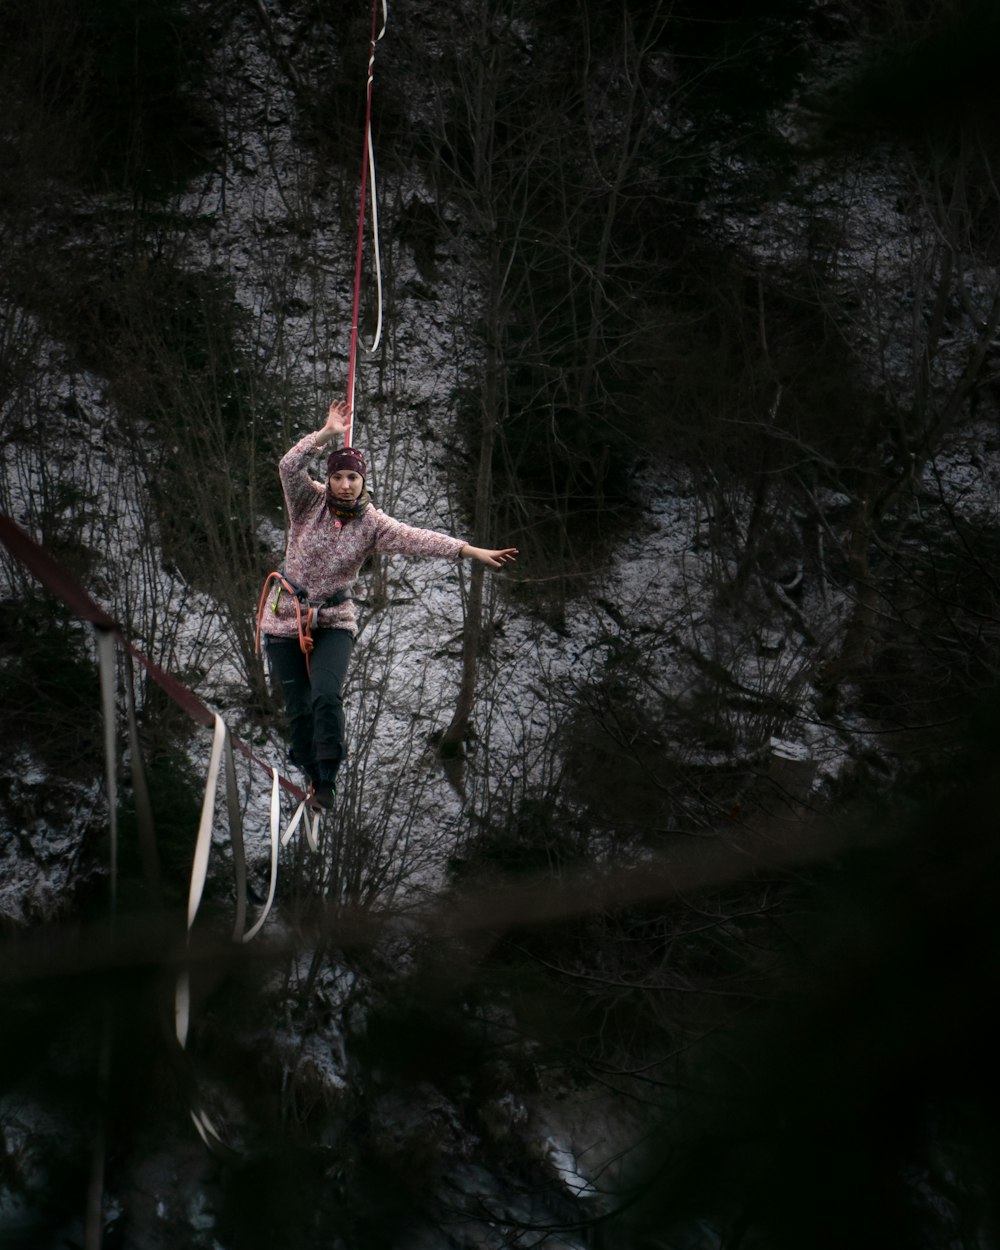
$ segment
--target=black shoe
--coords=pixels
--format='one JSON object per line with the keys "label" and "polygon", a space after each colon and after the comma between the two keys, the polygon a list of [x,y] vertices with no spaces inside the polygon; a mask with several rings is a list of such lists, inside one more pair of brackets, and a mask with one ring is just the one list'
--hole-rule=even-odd
{"label": "black shoe", "polygon": [[328,811],[332,809],[335,792],[334,786],[324,781],[310,786],[310,791],[307,801],[309,808],[315,812]]}
{"label": "black shoe", "polygon": [[320,759],[317,766],[319,779],[322,784],[329,786],[336,794],[336,780],[339,769],[340,763],[339,759]]}

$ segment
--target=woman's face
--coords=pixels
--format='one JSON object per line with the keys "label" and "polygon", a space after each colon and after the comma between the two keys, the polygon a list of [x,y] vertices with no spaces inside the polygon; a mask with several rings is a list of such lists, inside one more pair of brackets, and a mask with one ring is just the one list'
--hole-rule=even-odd
{"label": "woman's face", "polygon": [[354,470],[340,469],[330,474],[328,480],[329,489],[335,498],[343,502],[354,502],[360,495],[364,485],[364,478]]}

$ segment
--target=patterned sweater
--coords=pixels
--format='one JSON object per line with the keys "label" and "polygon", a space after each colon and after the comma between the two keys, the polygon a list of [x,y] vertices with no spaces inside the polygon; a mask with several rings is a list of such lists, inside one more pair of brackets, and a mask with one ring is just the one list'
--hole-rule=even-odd
{"label": "patterned sweater", "polygon": [[[358,517],[342,523],[326,507],[325,485],[311,478],[306,467],[311,456],[330,453],[327,445],[316,447],[316,434],[305,435],[280,461],[279,468],[290,524],[284,567],[285,576],[294,584],[305,589],[313,600],[352,586],[365,559],[376,553],[457,559],[465,542],[439,532],[402,524],[371,505]],[[298,632],[294,601],[286,591],[278,596],[275,582],[260,627],[266,635],[294,637]],[[357,623],[353,603],[349,601],[320,611],[314,625],[345,629],[356,635]]]}

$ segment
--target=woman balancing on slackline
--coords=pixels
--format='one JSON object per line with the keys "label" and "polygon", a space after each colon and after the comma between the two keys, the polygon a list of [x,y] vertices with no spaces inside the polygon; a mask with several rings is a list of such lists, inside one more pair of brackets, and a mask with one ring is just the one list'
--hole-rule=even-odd
{"label": "woman balancing on slackline", "polygon": [[332,807],[337,773],[345,755],[345,724],[342,697],[345,675],[358,628],[350,593],[364,560],[376,553],[457,559],[468,557],[497,570],[516,558],[516,548],[491,550],[475,547],[440,532],[407,526],[374,507],[365,488],[367,472],[363,453],[350,446],[329,453],[325,484],[313,480],[306,464],[346,431],[349,416],[346,403],[333,401],[323,428],[300,439],[280,460],[279,470],[290,521],[284,569],[268,578],[261,599],[258,627],[265,636],[269,666],[282,685],[290,732],[290,761],[304,770],[311,782],[310,805],[315,811]]}

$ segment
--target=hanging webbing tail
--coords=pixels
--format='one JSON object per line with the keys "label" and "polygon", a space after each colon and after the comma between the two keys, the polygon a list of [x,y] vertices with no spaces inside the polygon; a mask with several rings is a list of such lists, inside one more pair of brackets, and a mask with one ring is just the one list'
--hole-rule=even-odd
{"label": "hanging webbing tail", "polygon": [[98,650],[101,696],[105,744],[106,780],[108,799],[110,847],[110,899],[112,916],[115,915],[117,904],[117,867],[118,845],[117,817],[118,811],[117,784],[117,762],[115,698],[115,636],[110,629],[94,627],[94,631]]}
{"label": "hanging webbing tail", "polygon": [[[241,939],[244,944],[251,941],[262,928],[272,907],[276,891],[278,862],[278,850],[280,835],[280,795],[277,770],[272,771],[272,786],[269,810],[270,848],[270,866],[268,892],[265,903],[257,920],[252,927],[242,934]],[[299,806],[300,810],[306,805],[304,800]]]}
{"label": "hanging webbing tail", "polygon": [[[8,516],[0,512],[0,544],[79,618],[95,628],[99,664],[111,843],[111,901],[113,918],[117,900],[118,820],[116,681],[115,647],[120,643],[125,657],[128,738],[132,767],[132,781],[142,863],[150,896],[158,907],[161,895],[156,840],[149,794],[142,768],[131,660],[137,660],[151,679],[196,723],[215,730],[188,896],[188,931],[195,918],[206,880],[216,788],[221,765],[224,760],[231,850],[235,872],[237,900],[233,939],[247,941],[259,931],[264,921],[259,918],[247,936],[243,931],[246,923],[246,869],[242,821],[233,750],[235,746],[251,763],[267,769],[271,780],[271,881],[268,899],[273,903],[278,844],[286,845],[306,812],[306,794],[230,733],[218,713],[210,711],[193,692],[140,652],[126,636],[121,627],[55,559]],[[190,992],[186,970],[181,970],[176,991],[175,1024],[179,1044],[186,1042],[190,1019]],[[298,799],[298,811],[283,838],[279,830],[281,788]],[[205,1129],[218,1138],[206,1114],[192,1112],[197,1130],[207,1140]],[[319,607],[342,603],[351,596],[347,588],[324,598]],[[317,848],[318,817],[311,824],[306,816],[306,835],[311,848]]]}
{"label": "hanging webbing tail", "polygon": [[[376,47],[384,35],[387,22],[387,0],[373,0],[370,48],[366,86],[366,103],[361,176],[360,206],[356,246],[352,318],[347,385],[348,423],[344,435],[344,447],[352,446],[360,292],[361,266],[363,246],[367,181],[370,173],[370,191],[373,231],[373,244],[377,290],[377,323],[374,339],[367,351],[374,352],[380,342],[382,327],[382,282],[379,241],[374,151],[371,133],[371,108]],[[377,15],[380,2],[382,11],[382,29],[378,29]]]}

